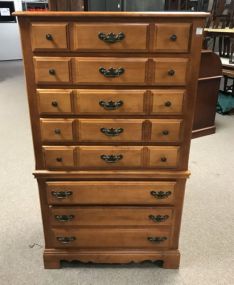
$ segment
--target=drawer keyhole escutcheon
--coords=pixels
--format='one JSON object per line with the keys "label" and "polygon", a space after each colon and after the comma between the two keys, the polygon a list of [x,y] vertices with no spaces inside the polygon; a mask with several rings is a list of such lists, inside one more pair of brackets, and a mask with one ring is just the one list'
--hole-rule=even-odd
{"label": "drawer keyhole escutcheon", "polygon": [[169,217],[168,215],[149,215],[149,219],[153,220],[152,221],[157,223],[166,221]]}
{"label": "drawer keyhole escutcheon", "polygon": [[53,107],[58,107],[58,102],[56,101],[52,101],[51,104]]}
{"label": "drawer keyhole escutcheon", "polygon": [[58,162],[62,162],[63,161],[62,157],[57,157],[56,160]]}
{"label": "drawer keyhole escutcheon", "polygon": [[170,76],[174,76],[175,74],[175,70],[172,69],[168,71],[168,75]]}
{"label": "drawer keyhole escutcheon", "polygon": [[171,191],[163,192],[165,191],[151,191],[150,193],[154,198],[159,199],[165,199],[167,198],[172,194]]}
{"label": "drawer keyhole escutcheon", "polygon": [[167,240],[167,237],[148,237],[148,239],[150,242],[159,243],[163,242]]}
{"label": "drawer keyhole escutcheon", "polygon": [[60,222],[68,222],[74,219],[75,216],[73,215],[55,215],[55,219],[59,221]]}
{"label": "drawer keyhole escutcheon", "polygon": [[102,32],[101,31],[98,35],[98,38],[103,41],[107,43],[113,44],[114,43],[121,41],[125,38],[125,34],[122,32],[120,32],[120,33],[116,35],[116,34],[111,32],[111,33],[106,34]]}
{"label": "drawer keyhole escutcheon", "polygon": [[46,34],[46,39],[50,41],[54,40],[53,39],[53,36],[50,34]]}
{"label": "drawer keyhole escutcheon", "polygon": [[117,129],[113,128],[101,128],[100,131],[107,136],[113,136],[111,137],[115,136],[119,136],[122,132],[123,134],[124,129],[122,128],[115,128]]}
{"label": "drawer keyhole escutcheon", "polygon": [[103,68],[105,67],[101,67],[100,66],[99,71],[103,76],[112,78],[117,77],[118,77],[123,74],[125,70],[123,70],[125,69],[121,67],[119,68],[112,68],[112,67],[108,69]]}
{"label": "drawer keyhole escutcheon", "polygon": [[169,131],[168,130],[164,130],[163,129],[162,134],[166,136],[169,135]]}
{"label": "drawer keyhole escutcheon", "polygon": [[58,128],[57,127],[54,131],[55,134],[60,135],[61,134],[61,130]]}
{"label": "drawer keyhole escutcheon", "polygon": [[170,37],[171,42],[172,41],[176,41],[177,40],[177,36],[174,34],[173,33]]}
{"label": "drawer keyhole escutcheon", "polygon": [[123,101],[120,100],[115,102],[111,101],[101,101],[100,100],[99,105],[102,107],[107,110],[115,110],[121,107],[122,105],[123,107]]}
{"label": "drawer keyhole escutcheon", "polygon": [[169,101],[166,101],[164,105],[165,107],[169,107],[173,104]]}
{"label": "drawer keyhole escutcheon", "polygon": [[101,155],[100,158],[106,162],[109,163],[115,163],[123,159],[123,155],[119,154],[120,155]]}
{"label": "drawer keyhole escutcheon", "polygon": [[67,244],[71,243],[71,242],[76,240],[76,237],[72,236],[70,237],[56,237],[57,241],[58,241],[62,244]]}
{"label": "drawer keyhole escutcheon", "polygon": [[49,74],[51,75],[55,75],[56,73],[55,69],[49,69]]}
{"label": "drawer keyhole escutcheon", "polygon": [[52,196],[56,197],[58,199],[65,199],[71,196],[72,195],[72,191],[53,191],[51,192]]}

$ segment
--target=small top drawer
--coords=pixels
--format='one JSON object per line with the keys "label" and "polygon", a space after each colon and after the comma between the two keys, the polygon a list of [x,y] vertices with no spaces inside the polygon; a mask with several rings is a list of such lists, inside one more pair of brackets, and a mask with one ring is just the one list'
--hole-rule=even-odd
{"label": "small top drawer", "polygon": [[32,23],[31,30],[31,37],[32,47],[33,51],[42,50],[67,50],[69,45],[68,44],[68,40],[67,36],[68,32],[68,24],[66,23]]}
{"label": "small top drawer", "polygon": [[112,24],[106,23],[93,23],[89,24],[83,23],[74,24],[73,31],[73,50],[92,50],[119,51],[134,50],[132,51],[141,50],[145,50],[147,47],[146,41],[148,24],[129,24],[125,23],[121,24],[116,23]]}
{"label": "small top drawer", "polygon": [[190,29],[191,25],[188,23],[163,23],[159,24],[155,25],[154,49],[158,51],[165,52],[187,52],[189,48],[189,41]]}

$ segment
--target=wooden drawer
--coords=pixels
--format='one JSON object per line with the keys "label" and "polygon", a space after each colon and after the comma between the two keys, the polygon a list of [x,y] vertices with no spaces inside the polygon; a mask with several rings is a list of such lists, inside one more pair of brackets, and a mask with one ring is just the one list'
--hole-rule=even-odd
{"label": "wooden drawer", "polygon": [[103,141],[107,142],[126,141],[142,141],[142,136],[143,120],[135,119],[105,119],[80,119],[78,128],[79,130],[79,141]]}
{"label": "wooden drawer", "polygon": [[172,119],[154,119],[156,120],[151,120],[152,125],[151,134],[151,141],[164,142],[178,142],[181,140],[182,134],[182,120]]}
{"label": "wooden drawer", "polygon": [[67,50],[69,46],[68,43],[68,36],[67,38],[68,30],[68,24],[66,23],[32,23],[31,28],[31,35],[32,49],[33,51],[42,50]]}
{"label": "wooden drawer", "polygon": [[73,168],[75,167],[74,158],[74,147],[67,146],[65,147],[61,146],[56,147],[52,146],[45,146],[47,147],[43,147],[43,151],[44,157],[45,167],[49,169],[58,168],[64,169],[69,168]]}
{"label": "wooden drawer", "polygon": [[169,146],[165,147],[163,146],[161,147],[148,147],[150,152],[150,155],[149,166],[153,168],[176,168],[178,164],[179,156],[179,147],[173,146]]}
{"label": "wooden drawer", "polygon": [[74,120],[70,119],[58,119],[54,120],[48,119],[41,119],[40,121],[41,129],[41,133],[42,141],[45,142],[53,142],[66,141],[70,142],[74,140],[75,138],[73,132],[73,130]]}
{"label": "wooden drawer", "polygon": [[189,48],[189,43],[190,37],[189,39],[191,24],[187,23],[161,23],[155,25],[154,47],[155,50],[162,52],[187,52]]}
{"label": "wooden drawer", "polygon": [[160,85],[186,85],[187,79],[187,73],[188,59],[184,58],[156,58],[158,59],[154,59],[155,63],[155,75],[154,80],[155,84]]}
{"label": "wooden drawer", "polygon": [[170,230],[164,227],[152,228],[133,229],[113,228],[84,228],[76,229],[68,227],[61,228],[56,228],[52,229],[52,234],[53,246],[56,248],[66,247],[81,248],[147,248],[162,248],[169,247],[170,243]]}
{"label": "wooden drawer", "polygon": [[146,50],[147,47],[146,42],[148,24],[144,24],[114,23],[113,24],[107,23],[79,23],[74,25],[73,32],[74,46],[74,50],[78,50],[109,51],[129,51]]}
{"label": "wooden drawer", "polygon": [[70,90],[55,90],[57,89],[51,90],[46,89],[48,90],[38,89],[40,90],[37,90],[38,99],[38,103],[39,113],[42,114],[68,114],[72,113],[71,96],[72,91]]}
{"label": "wooden drawer", "polygon": [[185,91],[183,90],[152,90],[153,96],[153,101],[152,112],[150,113],[157,114],[181,114],[183,110],[183,103]]}
{"label": "wooden drawer", "polygon": [[134,146],[129,147],[125,146],[117,146],[113,147],[109,146],[81,146],[77,154],[77,158],[78,164],[80,168],[99,169],[104,169],[127,168],[142,168],[142,152],[143,148]]}
{"label": "wooden drawer", "polygon": [[69,83],[71,80],[70,72],[71,66],[71,60],[70,58],[60,57],[35,57],[33,58],[34,62],[35,74],[36,83],[41,84],[48,84],[46,83],[55,84],[60,84]]}
{"label": "wooden drawer", "polygon": [[109,181],[108,182],[102,181],[71,181],[67,182],[64,181],[60,182],[46,182],[47,196],[48,204],[57,205],[115,205],[139,205],[172,204],[174,203],[176,182],[154,182],[156,181],[149,182]]}
{"label": "wooden drawer", "polygon": [[49,209],[50,215],[49,213],[50,224],[53,226],[146,226],[169,225],[172,223],[173,213],[173,208],[147,207],[53,207]]}
{"label": "wooden drawer", "polygon": [[76,90],[76,96],[75,105],[77,113],[86,114],[114,115],[122,114],[126,115],[137,114],[144,114],[144,96],[145,90]]}
{"label": "wooden drawer", "polygon": [[128,85],[135,84],[133,85],[145,84],[146,70],[146,65],[147,59],[141,58],[96,58],[98,57],[90,58],[85,57],[83,58],[75,58],[75,74],[74,79],[76,83],[83,84],[97,84],[108,85],[121,84]]}

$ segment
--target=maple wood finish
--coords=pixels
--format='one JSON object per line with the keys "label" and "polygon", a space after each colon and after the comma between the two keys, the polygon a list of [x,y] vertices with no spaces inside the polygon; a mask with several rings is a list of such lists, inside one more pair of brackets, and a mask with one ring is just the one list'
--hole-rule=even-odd
{"label": "maple wood finish", "polygon": [[186,179],[189,175],[187,168],[199,65],[202,36],[200,31],[207,13],[163,13],[61,12],[30,13],[18,12],[18,16],[20,25],[35,153],[36,167],[35,175],[39,188],[45,239],[44,263],[46,268],[60,268],[60,260],[105,263],[123,263],[162,260],[164,268],[178,268],[180,257],[178,246],[183,201]]}

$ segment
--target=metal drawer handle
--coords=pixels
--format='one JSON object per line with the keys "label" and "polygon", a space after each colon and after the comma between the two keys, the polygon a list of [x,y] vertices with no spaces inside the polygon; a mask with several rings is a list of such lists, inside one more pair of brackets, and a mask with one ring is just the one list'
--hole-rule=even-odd
{"label": "metal drawer handle", "polygon": [[166,241],[167,239],[167,237],[148,237],[148,241],[156,243],[160,243]]}
{"label": "metal drawer handle", "polygon": [[165,107],[169,107],[173,104],[169,101],[166,101],[164,105]]}
{"label": "metal drawer handle", "polygon": [[167,160],[167,158],[165,157],[161,157],[160,161],[161,159],[161,162],[166,162]]}
{"label": "metal drawer handle", "polygon": [[167,198],[172,194],[171,191],[163,192],[165,191],[151,191],[150,193],[154,198],[159,199],[165,199]]}
{"label": "metal drawer handle", "polygon": [[76,237],[72,236],[68,237],[56,237],[57,241],[58,241],[62,244],[67,244],[71,243],[71,242],[76,240]]}
{"label": "metal drawer handle", "polygon": [[55,219],[61,222],[66,222],[70,221],[74,219],[74,215],[55,215]]}
{"label": "metal drawer handle", "polygon": [[123,134],[124,129],[122,128],[115,128],[117,129],[111,128],[101,128],[100,131],[107,136],[113,136],[111,137],[116,136],[117,136],[121,134],[122,132]]}
{"label": "metal drawer handle", "polygon": [[117,69],[110,67],[112,68],[106,69],[104,67],[100,67],[99,70],[100,73],[106,77],[115,78],[113,77],[118,77],[123,74],[125,70],[123,70],[125,69],[121,67],[119,68],[115,68]]}
{"label": "metal drawer handle", "polygon": [[119,154],[121,155],[101,155],[100,158],[106,162],[109,163],[115,163],[123,159],[123,155]]}
{"label": "metal drawer handle", "polygon": [[47,40],[52,41],[53,39],[53,38],[52,34],[46,34],[46,38]]}
{"label": "metal drawer handle", "polygon": [[102,107],[107,110],[115,110],[121,107],[122,105],[123,107],[123,101],[119,100],[121,101],[112,102],[114,101],[101,101],[100,100],[99,105]]}
{"label": "metal drawer handle", "polygon": [[51,75],[55,75],[56,73],[55,69],[49,69],[49,74]]}
{"label": "metal drawer handle", "polygon": [[116,35],[116,34],[111,32],[111,33],[106,34],[102,32],[101,31],[98,35],[98,38],[103,41],[109,43],[115,43],[121,41],[125,38],[125,34],[122,32],[120,32],[120,33]]}
{"label": "metal drawer handle", "polygon": [[54,131],[54,133],[59,135],[60,133],[61,135],[61,130],[58,128],[57,127]]}
{"label": "metal drawer handle", "polygon": [[56,101],[52,101],[51,104],[53,107],[57,107],[58,106],[58,102]]}
{"label": "metal drawer handle", "polygon": [[56,160],[58,162],[62,162],[63,161],[62,157],[57,157]]}
{"label": "metal drawer handle", "polygon": [[172,69],[168,71],[168,75],[170,76],[174,76],[175,74],[175,70]]}
{"label": "metal drawer handle", "polygon": [[177,40],[177,36],[174,34],[173,33],[170,37],[171,42],[172,41],[176,41]]}
{"label": "metal drawer handle", "polygon": [[166,136],[169,135],[169,131],[168,130],[164,130],[163,129],[162,134]]}
{"label": "metal drawer handle", "polygon": [[71,191],[57,191],[59,192],[55,191],[53,191],[51,192],[52,196],[54,196],[58,199],[65,199],[72,195],[73,192]]}
{"label": "metal drawer handle", "polygon": [[152,221],[157,223],[166,221],[169,217],[168,215],[155,215],[157,216],[153,215],[149,215],[149,219],[153,220]]}

